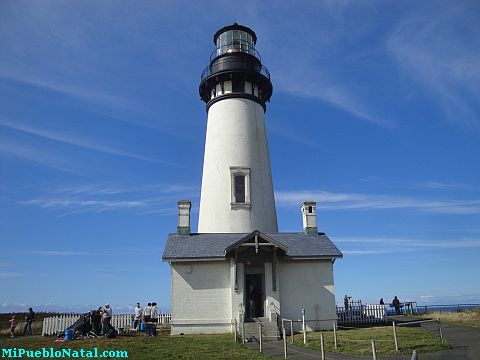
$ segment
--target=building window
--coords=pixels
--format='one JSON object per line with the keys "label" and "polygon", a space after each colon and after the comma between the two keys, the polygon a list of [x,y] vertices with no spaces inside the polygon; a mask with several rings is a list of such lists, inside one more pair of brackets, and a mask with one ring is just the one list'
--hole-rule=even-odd
{"label": "building window", "polygon": [[234,186],[235,192],[234,194],[236,203],[245,203],[245,176],[244,174],[234,175]]}
{"label": "building window", "polygon": [[313,208],[314,207],[310,206],[308,208],[308,213],[311,213],[309,214],[313,213]]}
{"label": "building window", "polygon": [[231,207],[250,207],[250,169],[241,167],[230,167],[231,179]]}
{"label": "building window", "polygon": [[244,81],[238,80],[240,79],[234,79],[232,82],[232,92],[237,93],[245,92],[244,91]]}

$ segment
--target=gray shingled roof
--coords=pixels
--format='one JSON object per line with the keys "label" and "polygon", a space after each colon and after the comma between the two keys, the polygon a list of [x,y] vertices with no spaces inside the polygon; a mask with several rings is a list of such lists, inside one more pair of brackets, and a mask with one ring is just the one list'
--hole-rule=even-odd
{"label": "gray shingled roof", "polygon": [[[225,258],[225,249],[248,235],[248,233],[193,233],[188,235],[169,234],[167,243],[165,247],[162,259],[166,261],[204,259]],[[286,255],[290,257],[329,257],[333,258],[342,257],[343,255],[327,236],[321,232],[316,236],[308,236],[302,232],[300,233],[266,233],[265,235],[282,244],[288,249]]]}

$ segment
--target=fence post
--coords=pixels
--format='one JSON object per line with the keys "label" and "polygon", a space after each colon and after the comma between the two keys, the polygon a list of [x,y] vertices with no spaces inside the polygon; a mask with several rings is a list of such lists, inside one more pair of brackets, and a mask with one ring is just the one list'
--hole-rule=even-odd
{"label": "fence post", "polygon": [[237,340],[237,321],[238,320],[234,319],[234,341],[236,344]]}
{"label": "fence post", "polygon": [[303,336],[303,340],[304,344],[307,344],[307,336],[306,332],[305,315],[305,309],[302,309],[302,324]]}
{"label": "fence post", "polygon": [[242,343],[245,344],[245,329],[244,322],[242,319]]}
{"label": "fence post", "polygon": [[284,359],[287,359],[287,346],[286,333],[284,325],[282,323],[282,330],[284,350]]}
{"label": "fence post", "polygon": [[396,352],[398,352],[399,351],[397,335],[396,330],[396,325],[395,321],[393,321],[393,325],[392,323],[394,338]]}
{"label": "fence post", "polygon": [[323,332],[321,332],[320,335],[321,352],[321,359],[324,360],[325,360],[324,343]]}
{"label": "fence post", "polygon": [[290,320],[291,337],[291,341],[292,345],[294,343],[294,339],[293,326],[293,320]]}
{"label": "fence post", "polygon": [[259,330],[259,352],[262,353],[262,327],[261,323],[258,324]]}
{"label": "fence post", "polygon": [[334,342],[334,347],[336,351],[337,349],[337,336],[336,327],[336,323],[334,320],[333,324],[333,328]]}
{"label": "fence post", "polygon": [[373,339],[371,340],[372,344],[372,348],[373,360],[377,360],[376,351],[375,340]]}
{"label": "fence post", "polygon": [[443,332],[442,329],[440,319],[437,319],[439,328],[439,331],[441,339],[441,343],[444,344]]}

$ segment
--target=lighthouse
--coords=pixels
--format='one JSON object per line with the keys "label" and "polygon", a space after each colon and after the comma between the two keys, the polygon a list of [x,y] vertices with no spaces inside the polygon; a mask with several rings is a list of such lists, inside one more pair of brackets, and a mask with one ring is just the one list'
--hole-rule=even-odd
{"label": "lighthouse", "polygon": [[210,63],[202,73],[199,91],[201,99],[205,102],[208,115],[199,214],[198,229],[199,233],[246,233],[256,230],[269,233],[278,231],[268,144],[265,123],[266,104],[272,95],[272,85],[269,72],[262,64],[260,55],[255,47],[257,39],[255,32],[249,28],[236,23],[222,28],[216,32],[213,39],[215,46],[210,58]]}
{"label": "lighthouse", "polygon": [[178,200],[178,220],[177,231],[168,235],[162,259],[170,264],[172,277],[171,334],[216,333],[242,333],[243,339],[258,335],[258,322],[265,333],[264,339],[278,339],[280,335],[279,318],[295,319],[302,308],[314,322],[308,323],[306,331],[331,329],[332,319],[337,318],[333,277],[333,264],[342,254],[325,233],[319,231],[317,223],[317,207],[315,201],[304,201],[301,205],[303,232],[278,232],[277,222],[265,120],[265,112],[272,93],[272,82],[256,48],[257,36],[250,28],[235,23],[217,30],[213,38],[215,46],[209,64],[202,73],[199,89],[200,97],[206,103],[207,125],[198,227],[197,233],[190,226],[192,203],[188,200]]}

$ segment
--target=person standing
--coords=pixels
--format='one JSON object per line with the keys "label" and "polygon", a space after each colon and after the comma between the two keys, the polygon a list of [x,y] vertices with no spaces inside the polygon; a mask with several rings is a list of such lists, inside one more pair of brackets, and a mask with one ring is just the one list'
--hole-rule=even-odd
{"label": "person standing", "polygon": [[151,321],[156,323],[157,321],[158,323],[158,318],[159,314],[156,302],[153,302],[151,308]]}
{"label": "person standing", "polygon": [[151,317],[151,321],[154,323],[151,328],[151,335],[157,336],[156,327],[157,322],[158,324],[159,313],[156,302],[153,302],[152,304]]}
{"label": "person standing", "polygon": [[134,311],[134,325],[133,327],[138,330],[138,328],[141,322],[142,318],[143,310],[140,304],[141,303],[137,303],[135,308]]}
{"label": "person standing", "polygon": [[152,304],[150,303],[149,302],[144,310],[143,314],[144,322],[146,323],[151,321],[151,318]]}
{"label": "person standing", "polygon": [[400,311],[400,302],[398,298],[396,297],[398,296],[394,296],[394,300],[393,298],[392,304],[395,309],[396,315],[400,315],[401,314]]}
{"label": "person standing", "polygon": [[111,328],[111,324],[110,324],[113,312],[112,309],[108,303],[106,305],[101,308],[102,320],[102,324],[101,335],[105,335],[107,331]]}
{"label": "person standing", "polygon": [[32,308],[30,307],[26,316],[25,317],[26,323],[24,328],[23,335],[26,335],[28,329],[29,335],[32,335],[32,330],[31,328],[32,324],[35,320],[35,314]]}
{"label": "person standing", "polygon": [[349,299],[347,295],[345,295],[344,300],[344,304],[345,312],[348,312],[349,308]]}
{"label": "person standing", "polygon": [[384,302],[383,298],[381,298],[379,302],[380,305],[385,305]]}
{"label": "person standing", "polygon": [[11,316],[13,317],[9,320],[10,328],[11,338],[15,337],[14,336],[15,329],[17,324],[16,316],[14,315]]}

